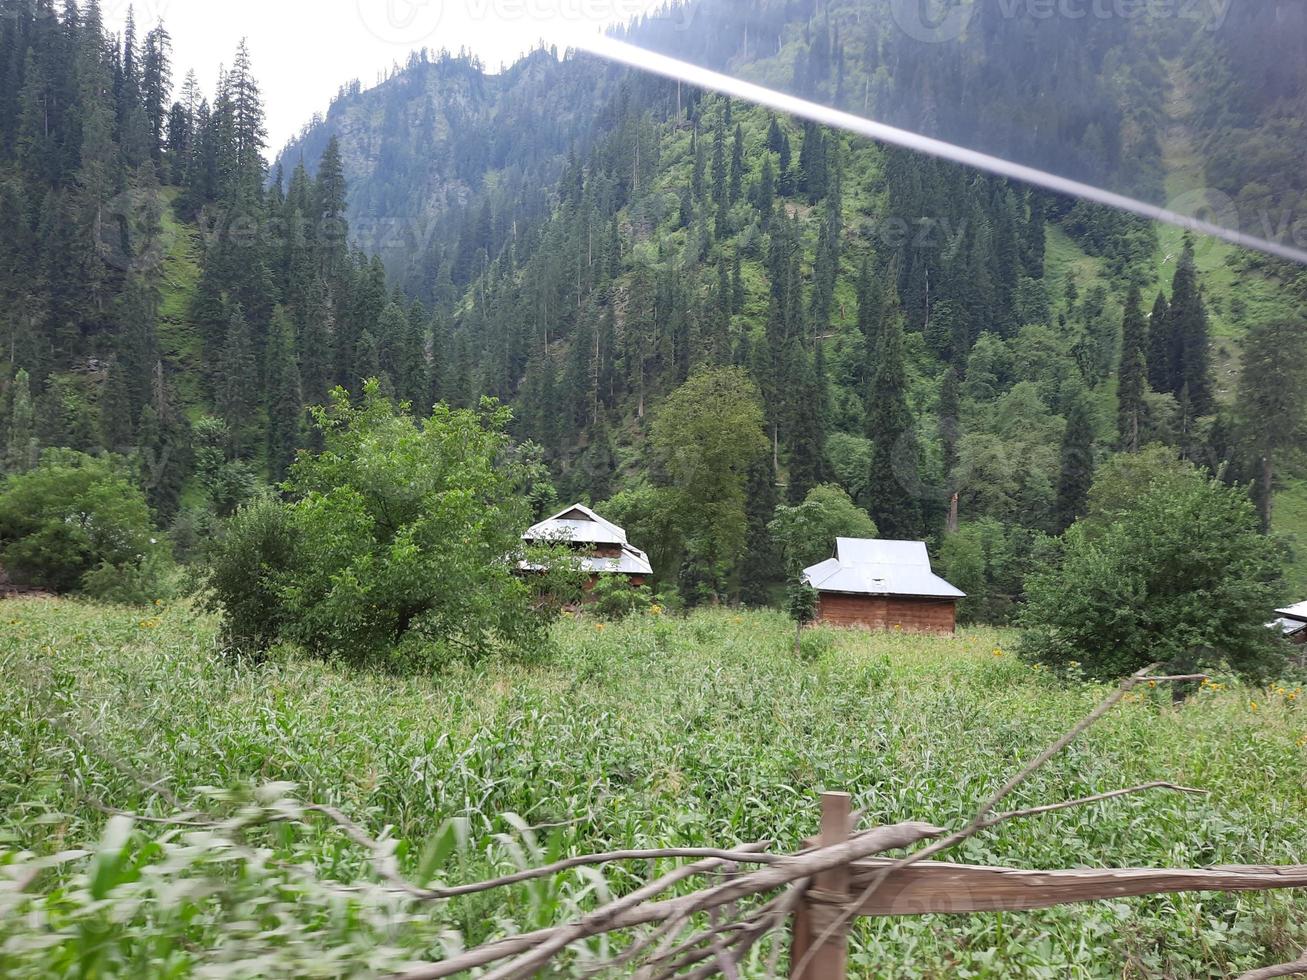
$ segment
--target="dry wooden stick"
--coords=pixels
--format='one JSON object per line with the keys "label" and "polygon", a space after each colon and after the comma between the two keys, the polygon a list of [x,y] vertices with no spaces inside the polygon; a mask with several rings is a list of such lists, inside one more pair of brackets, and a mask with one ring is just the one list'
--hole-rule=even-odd
{"label": "dry wooden stick", "polygon": [[[629,909],[600,921],[590,920],[579,939],[667,919],[682,914],[689,915],[753,895],[774,891],[799,879],[810,877],[818,872],[890,850],[906,847],[943,832],[939,827],[919,822],[906,822],[876,828],[833,847],[818,849],[803,854],[783,857],[773,864],[728,882],[693,894]],[[548,928],[490,943],[442,961],[417,967],[398,976],[403,980],[434,980],[531,950],[554,937],[562,930],[574,930],[575,925]]]}
{"label": "dry wooden stick", "polygon": [[1128,788],[1110,791],[1063,802],[1001,813],[988,818],[980,825],[983,830],[1006,821],[1049,813],[1155,789],[1164,789],[1187,794],[1200,795],[1209,795],[1209,791],[1175,784],[1164,781],[1156,781]]}
{"label": "dry wooden stick", "polygon": [[[714,941],[719,934],[744,931],[756,926],[759,922],[772,917],[788,893],[773,899],[751,914],[739,920],[720,925],[715,924],[709,929],[693,936],[670,949],[656,951],[645,967],[646,980],[654,978],[653,965],[661,963],[663,974],[676,972],[685,966],[700,961],[703,957],[701,947],[703,943]],[[792,886],[800,885],[806,889],[808,879],[804,879]],[[691,958],[684,960],[688,953]]]}
{"label": "dry wooden stick", "polygon": [[1271,980],[1275,978],[1307,974],[1307,950],[1302,957],[1294,962],[1270,966],[1250,971],[1242,975],[1238,980]]}
{"label": "dry wooden stick", "polygon": [[685,858],[714,859],[713,867],[722,862],[744,862],[762,864],[775,864],[784,856],[762,853],[772,842],[760,841],[732,850],[712,848],[668,848],[620,850],[563,859],[546,866],[526,869],[496,878],[457,886],[434,888],[422,888],[414,885],[399,874],[393,855],[386,854],[382,846],[355,823],[334,807],[309,803],[304,809],[323,814],[339,826],[356,844],[371,852],[374,871],[389,884],[415,898],[426,901],[441,900],[477,893],[558,874],[574,868],[623,861],[637,861],[664,858]]}
{"label": "dry wooden stick", "polygon": [[[720,866],[724,861],[718,856],[678,868],[585,916],[573,924],[559,929],[556,934],[517,960],[488,972],[482,980],[505,980],[509,977],[530,975],[573,942],[592,934],[589,930],[610,920],[621,913],[639,905],[685,879]],[[756,847],[766,846],[765,842],[759,842]]]}
{"label": "dry wooden stick", "polygon": [[[774,911],[766,916],[756,916],[757,921],[749,928],[732,938],[728,944],[732,947],[736,963],[759,941],[777,928],[792,911],[810,883],[805,879],[792,885],[776,902]],[[684,976],[684,980],[712,977],[717,971],[715,964],[706,964]],[[681,970],[706,956],[699,954],[696,960],[687,960],[661,974],[656,980],[669,980],[678,975]]]}
{"label": "dry wooden stick", "polygon": [[[892,872],[957,846],[984,829],[1024,814],[1015,810],[1010,818],[1002,815],[986,821],[997,805],[1063,749],[1096,723],[1140,683],[1168,679],[1151,675],[1160,664],[1154,663],[1136,672],[1075,725],[1022,768],[985,802],[964,828],[882,869],[858,897],[838,913],[816,939],[791,973],[802,977],[810,961],[829,939],[847,924]],[[1206,675],[1177,675],[1169,679],[1199,679]]]}

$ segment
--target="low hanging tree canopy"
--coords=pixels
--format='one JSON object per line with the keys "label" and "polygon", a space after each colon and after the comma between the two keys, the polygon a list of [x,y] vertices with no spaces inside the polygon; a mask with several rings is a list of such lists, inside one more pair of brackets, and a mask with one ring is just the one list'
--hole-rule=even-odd
{"label": "low hanging tree canopy", "polygon": [[313,412],[325,446],[320,454],[301,454],[285,484],[290,503],[263,503],[237,517],[214,559],[208,582],[211,605],[223,612],[232,642],[257,648],[277,640],[294,642],[315,653],[361,660],[383,656],[425,664],[448,656],[481,657],[499,649],[522,654],[543,648],[549,611],[579,588],[579,572],[558,553],[526,554],[535,574],[519,575],[520,533],[532,520],[527,485],[538,475],[527,454],[514,453],[506,431],[510,412],[489,400],[477,410],[438,407],[421,422],[404,414],[371,380],[357,406],[341,388],[333,393],[331,406]]}
{"label": "low hanging tree canopy", "polygon": [[1066,533],[1061,560],[1028,578],[1022,646],[1025,657],[1060,669],[1077,663],[1088,677],[1105,680],[1121,677],[1157,661],[1179,670],[1222,667],[1256,678],[1276,664],[1274,639],[1264,624],[1280,595],[1281,550],[1275,541],[1262,535],[1258,516],[1244,489],[1227,487],[1191,467],[1178,473],[1170,466],[1105,527],[1093,520],[1079,522]]}

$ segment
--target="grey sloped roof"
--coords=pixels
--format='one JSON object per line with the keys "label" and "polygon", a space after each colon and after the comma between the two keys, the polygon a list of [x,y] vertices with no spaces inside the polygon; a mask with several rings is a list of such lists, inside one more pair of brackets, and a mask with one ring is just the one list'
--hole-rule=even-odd
{"label": "grey sloped roof", "polygon": [[[635,576],[651,576],[653,573],[650,561],[645,553],[628,545],[623,547],[620,557],[576,556],[573,560],[577,562],[581,570],[590,574],[621,574]],[[526,571],[543,571],[545,566],[524,560],[518,562],[519,569]]]}
{"label": "grey sloped roof", "polygon": [[527,541],[563,541],[581,544],[607,544],[626,545],[628,539],[624,530],[583,505],[576,504],[531,527],[522,537]]}
{"label": "grey sloped roof", "polygon": [[624,546],[620,558],[586,557],[582,560],[582,566],[586,571],[599,574],[614,573],[651,576],[653,572],[650,561],[645,553],[630,546]]}
{"label": "grey sloped roof", "polygon": [[[585,545],[617,545],[622,549],[619,557],[583,556],[580,560],[582,570],[594,574],[610,573],[652,576],[652,568],[647,554],[629,543],[625,530],[605,519],[584,505],[576,504],[533,526],[523,536],[523,540],[529,542],[562,542]],[[523,561],[520,566],[526,570],[534,567]]]}
{"label": "grey sloped roof", "polygon": [[1296,620],[1302,623],[1307,623],[1307,602],[1303,602],[1288,607],[1276,610],[1277,616],[1292,620]]}
{"label": "grey sloped roof", "polygon": [[930,598],[965,598],[964,593],[933,573],[925,544],[921,542],[841,538],[837,540],[836,556],[805,570],[803,574],[806,581],[819,591],[858,595],[921,597]]}
{"label": "grey sloped roof", "polygon": [[1287,637],[1292,637],[1307,630],[1307,622],[1298,619],[1282,617],[1274,620],[1266,625],[1272,629],[1278,629]]}

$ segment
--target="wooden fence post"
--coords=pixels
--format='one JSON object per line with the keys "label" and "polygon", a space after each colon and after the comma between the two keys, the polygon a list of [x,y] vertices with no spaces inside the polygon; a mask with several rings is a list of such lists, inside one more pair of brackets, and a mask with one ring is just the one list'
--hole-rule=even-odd
{"label": "wooden fence post", "polygon": [[[843,866],[818,874],[795,914],[791,950],[791,980],[845,980],[847,965],[847,927],[839,928],[808,958],[812,946],[836,917],[841,906],[850,900],[848,866]],[[820,845],[824,847],[842,843],[850,837],[851,799],[849,793],[827,792],[821,795],[822,809]],[[799,965],[807,957],[809,962],[800,973]]]}

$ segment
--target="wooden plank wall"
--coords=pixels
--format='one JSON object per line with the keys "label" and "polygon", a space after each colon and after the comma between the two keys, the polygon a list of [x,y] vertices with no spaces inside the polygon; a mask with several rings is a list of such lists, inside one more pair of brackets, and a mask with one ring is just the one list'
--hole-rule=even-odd
{"label": "wooden plank wall", "polygon": [[840,627],[859,627],[869,629],[893,629],[900,626],[904,631],[931,633],[954,633],[956,626],[956,602],[952,600],[874,597],[829,593],[820,593],[819,618],[821,622]]}

